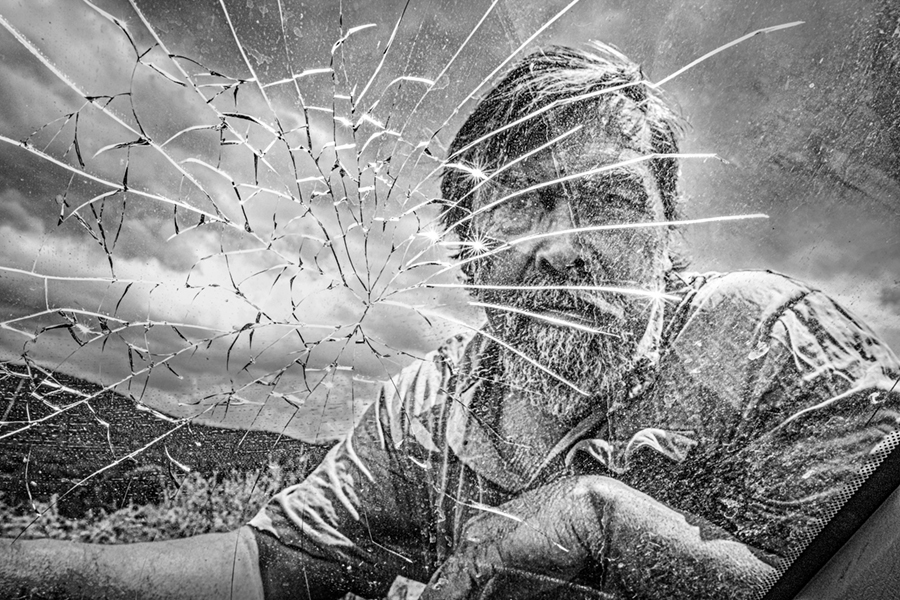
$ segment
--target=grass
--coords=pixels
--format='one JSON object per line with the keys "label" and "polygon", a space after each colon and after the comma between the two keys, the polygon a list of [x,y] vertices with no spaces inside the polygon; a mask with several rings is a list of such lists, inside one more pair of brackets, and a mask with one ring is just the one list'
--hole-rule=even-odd
{"label": "grass", "polygon": [[[91,543],[117,544],[174,539],[209,533],[231,531],[243,525],[278,491],[303,479],[308,461],[293,468],[274,465],[255,471],[232,471],[205,476],[195,472],[186,476],[179,487],[157,504],[130,504],[114,511],[92,508],[81,518],[70,518],[62,515],[56,507],[56,496],[49,502],[35,502],[33,506],[8,506],[0,501],[0,537],[45,538]],[[404,600],[417,597],[421,584],[399,579],[384,600]],[[411,586],[415,593],[408,592],[406,586]],[[42,514],[35,521],[36,511]],[[360,598],[348,594],[347,598]]]}
{"label": "grass", "polygon": [[56,495],[48,502],[35,502],[33,506],[26,505],[10,506],[0,503],[0,537],[47,538],[94,543],[115,544],[174,539],[207,533],[231,531],[243,525],[278,491],[302,478],[303,470],[291,471],[276,465],[271,465],[265,469],[242,472],[216,472],[207,476],[197,473],[188,474],[177,489],[166,494],[160,503],[143,505],[129,504],[117,510],[91,509],[82,517],[70,518],[61,514],[56,506]]}

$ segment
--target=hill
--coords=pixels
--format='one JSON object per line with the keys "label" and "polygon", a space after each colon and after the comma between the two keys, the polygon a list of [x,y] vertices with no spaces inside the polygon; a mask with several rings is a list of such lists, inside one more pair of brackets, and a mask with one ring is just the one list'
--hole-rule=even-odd
{"label": "hill", "polygon": [[0,376],[0,493],[7,504],[13,505],[27,502],[31,499],[45,501],[58,494],[60,514],[78,516],[91,506],[114,509],[129,502],[141,504],[158,501],[164,491],[177,487],[188,470],[208,475],[236,471],[245,472],[274,464],[286,469],[305,472],[319,462],[328,447],[316,446],[270,432],[221,428],[197,423],[180,424],[154,411],[139,408],[132,399],[112,391],[104,392],[86,402],[83,398],[103,389],[96,384],[65,374],[32,371],[30,376],[24,366],[7,364]]}

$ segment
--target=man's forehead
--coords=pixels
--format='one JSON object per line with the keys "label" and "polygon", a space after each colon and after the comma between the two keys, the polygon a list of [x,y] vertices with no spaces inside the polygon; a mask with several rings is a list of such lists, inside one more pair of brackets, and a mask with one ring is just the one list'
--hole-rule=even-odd
{"label": "man's forehead", "polygon": [[577,139],[565,140],[521,161],[518,168],[510,169],[510,176],[504,179],[537,183],[563,177],[568,178],[581,174],[575,179],[567,179],[574,183],[581,182],[587,184],[602,183],[612,181],[634,181],[644,182],[649,175],[649,165],[648,154],[635,149],[625,140],[617,139],[613,140],[594,137],[581,137]]}
{"label": "man's forehead", "polygon": [[[552,160],[544,161],[536,168],[532,165],[525,165],[520,169],[511,170],[498,178],[498,182],[505,187],[521,188],[527,186],[537,186],[541,184],[551,184],[556,181],[570,186],[601,187],[613,185],[638,185],[643,186],[649,183],[650,174],[645,161],[633,162],[640,156],[628,151],[616,156],[587,157],[584,161],[573,161],[557,169]],[[625,154],[631,158],[624,158],[620,155]]]}
{"label": "man's forehead", "polygon": [[636,129],[620,122],[620,119],[598,118],[594,117],[576,121],[571,119],[555,123],[547,130],[545,139],[532,139],[532,153],[537,146],[546,145],[545,149],[533,154],[522,161],[523,168],[551,169],[571,171],[571,167],[578,166],[594,168],[604,165],[613,165],[648,152],[651,146],[641,128]]}
{"label": "man's forehead", "polygon": [[478,205],[496,200],[498,196],[515,195],[528,192],[545,193],[565,190],[569,193],[594,195],[609,190],[617,189],[631,197],[659,194],[657,184],[652,172],[649,158],[651,153],[635,148],[634,140],[620,134],[609,135],[607,131],[598,127],[583,126],[570,135],[531,155],[520,159],[515,164],[504,169],[495,179],[496,187],[485,196],[479,196]]}
{"label": "man's forehead", "polygon": [[623,96],[617,95],[613,98],[607,98],[604,102],[582,106],[569,110],[564,109],[551,113],[545,120],[550,139],[576,128],[580,131],[575,137],[591,140],[603,140],[634,148],[649,148],[652,144],[652,133],[647,116],[637,103]]}

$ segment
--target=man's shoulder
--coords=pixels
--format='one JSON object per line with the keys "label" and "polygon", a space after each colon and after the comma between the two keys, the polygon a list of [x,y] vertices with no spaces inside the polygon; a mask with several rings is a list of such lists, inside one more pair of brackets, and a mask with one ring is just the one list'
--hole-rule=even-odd
{"label": "man's shoulder", "polygon": [[810,381],[834,373],[850,387],[863,384],[884,387],[898,371],[898,358],[862,320],[826,293],[791,277],[771,271],[739,271],[730,273],[714,273],[685,277],[686,286],[681,290],[682,301],[671,313],[664,335],[664,363],[668,359],[668,368],[684,369],[710,387],[720,388],[725,397],[747,387],[757,376],[781,371],[792,372],[802,381]]}
{"label": "man's shoulder", "polygon": [[441,373],[446,370],[455,371],[458,365],[462,362],[471,341],[475,335],[475,330],[456,334],[447,339],[435,350],[428,353],[423,357],[414,361],[402,369],[397,376],[393,377],[391,381],[400,382],[424,376],[430,373]]}
{"label": "man's shoulder", "polygon": [[742,270],[730,272],[715,272],[686,274],[680,277],[684,283],[679,292],[695,307],[703,306],[707,310],[717,307],[721,304],[740,303],[749,308],[756,305],[761,312],[785,305],[810,293],[821,291],[805,283],[787,275],[769,270]]}
{"label": "man's shoulder", "polygon": [[678,336],[688,333],[700,336],[708,336],[727,332],[732,339],[755,337],[767,331],[788,312],[801,305],[810,305],[813,310],[808,312],[808,317],[830,320],[838,313],[859,322],[821,290],[786,275],[768,270],[748,270],[723,273],[716,272],[682,275],[683,285],[676,292],[682,299],[668,321],[666,334],[670,343]]}
{"label": "man's shoulder", "polygon": [[449,390],[451,379],[464,359],[476,332],[472,331],[457,334],[449,338],[437,349],[403,368],[400,372],[383,383],[380,403],[392,414],[416,416],[428,411],[442,403]]}
{"label": "man's shoulder", "polygon": [[432,356],[432,361],[442,362],[454,367],[460,363],[470,343],[476,334],[473,329],[457,334],[449,338],[434,352],[428,356]]}

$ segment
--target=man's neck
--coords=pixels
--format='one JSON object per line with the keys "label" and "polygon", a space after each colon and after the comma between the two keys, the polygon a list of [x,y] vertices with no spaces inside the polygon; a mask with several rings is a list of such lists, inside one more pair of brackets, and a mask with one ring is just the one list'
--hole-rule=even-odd
{"label": "man's neck", "polygon": [[496,428],[500,438],[497,447],[501,455],[515,465],[520,472],[531,474],[543,460],[559,439],[566,434],[568,427],[552,414],[538,407],[529,396],[533,392],[503,385],[496,385],[493,392],[498,399]]}

